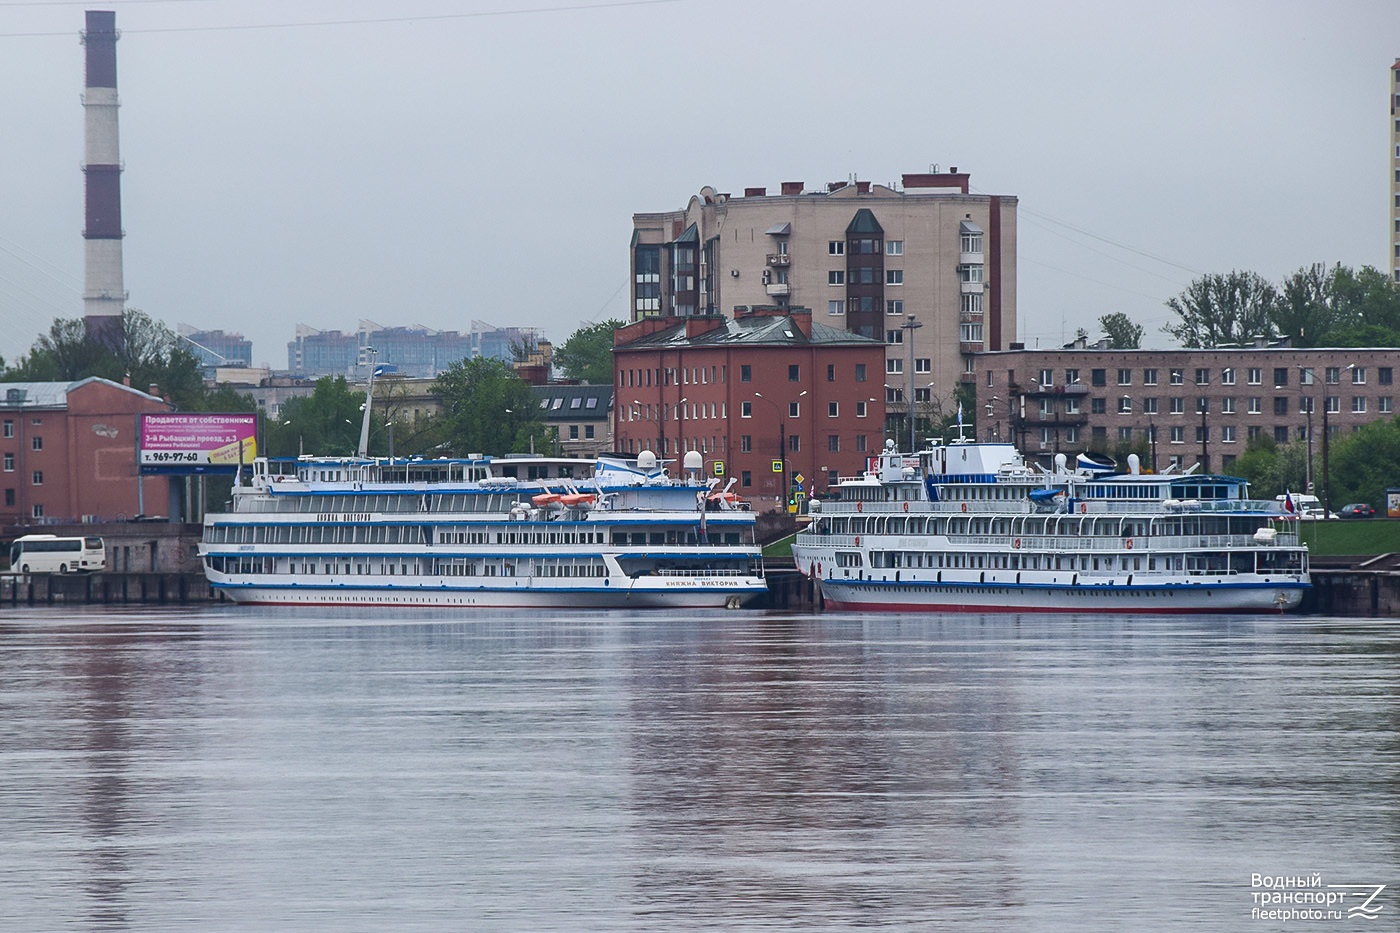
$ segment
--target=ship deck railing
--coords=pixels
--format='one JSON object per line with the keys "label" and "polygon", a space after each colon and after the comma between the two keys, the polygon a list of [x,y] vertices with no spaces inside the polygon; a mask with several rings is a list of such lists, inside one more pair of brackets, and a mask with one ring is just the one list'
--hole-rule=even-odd
{"label": "ship deck railing", "polygon": [[[1203,513],[1228,514],[1248,514],[1279,519],[1291,518],[1280,512],[1277,502],[1258,500],[1217,500],[1166,509],[1160,500],[1119,500],[1077,499],[1076,503],[1084,506],[1084,510],[1036,510],[1028,498],[1010,498],[985,500],[909,500],[909,513],[960,514],[1007,513],[1020,508],[1026,514],[1053,515],[1094,515],[1117,514],[1185,515]],[[891,499],[860,502],[858,509],[856,500],[823,500],[821,510],[825,514],[854,514],[858,512],[881,513],[874,510],[877,505],[890,514],[896,514],[890,506],[897,502],[902,506],[904,501]]]}
{"label": "ship deck railing", "polygon": [[[951,535],[947,537],[947,550],[955,550],[963,546],[973,546],[1028,551],[1080,552],[1139,550],[1216,550],[1254,548],[1262,545],[1251,535],[1170,535],[1055,536],[1003,534],[999,535]],[[867,545],[879,549],[928,550],[929,539],[925,536],[900,534],[828,535],[816,534],[814,543],[837,547],[859,547],[858,538]],[[1278,534],[1266,546],[1297,546],[1300,540],[1296,534]],[[1132,549],[1125,546],[1126,539],[1134,540]]]}
{"label": "ship deck railing", "polygon": [[753,576],[758,572],[741,569],[699,568],[690,570],[678,568],[658,568],[650,572],[654,575],[659,576],[682,577],[730,577]]}

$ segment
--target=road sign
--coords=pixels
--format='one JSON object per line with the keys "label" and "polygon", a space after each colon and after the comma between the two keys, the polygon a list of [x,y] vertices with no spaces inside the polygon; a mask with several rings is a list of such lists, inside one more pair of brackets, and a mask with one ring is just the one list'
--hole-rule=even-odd
{"label": "road sign", "polygon": [[782,473],[784,469],[784,461],[780,460],[771,461],[772,472],[777,473]]}
{"label": "road sign", "polygon": [[793,483],[799,486],[803,485],[805,479],[803,475],[799,472],[794,474],[793,479]]}
{"label": "road sign", "polygon": [[725,473],[725,465],[723,461],[715,460],[712,464],[712,474],[715,476],[723,476]]}

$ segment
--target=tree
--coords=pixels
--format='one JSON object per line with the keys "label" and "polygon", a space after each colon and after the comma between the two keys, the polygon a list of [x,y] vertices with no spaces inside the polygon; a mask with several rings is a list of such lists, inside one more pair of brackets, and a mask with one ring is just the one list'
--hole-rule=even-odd
{"label": "tree", "polygon": [[456,362],[437,378],[432,391],[441,397],[444,413],[441,419],[442,436],[447,447],[460,455],[471,453],[500,454],[531,451],[546,452],[555,449],[553,431],[545,426],[538,413],[538,407],[530,387],[506,362],[485,358],[476,358]]}
{"label": "tree", "polygon": [[312,454],[328,456],[351,456],[357,453],[363,414],[364,394],[351,388],[344,376],[319,378],[312,395],[290,399],[281,406],[280,421],[263,425],[269,456],[296,456],[303,450]]}
{"label": "tree", "polygon": [[1142,326],[1135,323],[1125,314],[1121,312],[1115,312],[1099,317],[1099,323],[1104,332],[1110,337],[1112,348],[1117,350],[1132,349],[1139,349],[1144,330]]}
{"label": "tree", "polygon": [[1395,485],[1400,465],[1400,419],[1386,418],[1364,425],[1357,432],[1334,439],[1331,444],[1329,474],[1327,478],[1329,499],[1331,503],[1368,502],[1379,507],[1385,505],[1387,488]]}
{"label": "tree", "polygon": [[1165,303],[1180,319],[1174,324],[1166,324],[1164,332],[1174,337],[1186,348],[1213,348],[1227,344],[1243,344],[1261,335],[1267,338],[1278,335],[1275,323],[1278,295],[1274,287],[1256,273],[1233,271],[1227,274],[1210,274],[1193,281],[1181,295]]}
{"label": "tree", "polygon": [[128,384],[143,391],[153,385],[181,409],[199,409],[205,389],[198,362],[190,352],[179,345],[174,333],[165,325],[151,318],[139,309],[129,308],[122,315],[123,346],[115,350],[88,339],[83,318],[55,319],[48,332],[39,337],[27,355],[4,373],[7,379],[19,381],[73,381],[94,376]]}
{"label": "tree", "polygon": [[611,319],[600,323],[584,327],[576,331],[555,351],[554,359],[566,378],[597,385],[611,384],[613,377],[613,332],[626,325],[623,321]]}
{"label": "tree", "polygon": [[1325,343],[1334,346],[1400,346],[1400,286],[1374,267],[1366,266],[1356,273],[1343,265],[1334,270],[1332,289],[1335,308],[1335,328],[1326,338]]}

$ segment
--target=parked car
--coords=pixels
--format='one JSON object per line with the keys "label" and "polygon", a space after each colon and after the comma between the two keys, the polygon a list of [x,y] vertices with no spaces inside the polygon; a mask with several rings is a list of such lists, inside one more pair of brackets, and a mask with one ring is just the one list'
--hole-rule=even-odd
{"label": "parked car", "polygon": [[1374,517],[1378,511],[1368,503],[1354,503],[1345,505],[1340,511],[1340,517],[1344,519],[1365,519]]}

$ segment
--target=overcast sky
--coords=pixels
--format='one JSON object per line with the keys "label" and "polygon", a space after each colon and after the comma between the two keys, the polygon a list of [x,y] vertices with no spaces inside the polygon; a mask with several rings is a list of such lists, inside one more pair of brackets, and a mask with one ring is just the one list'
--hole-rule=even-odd
{"label": "overcast sky", "polygon": [[117,10],[125,272],[130,304],[167,323],[241,332],[253,341],[255,362],[284,367],[296,323],[353,332],[360,320],[468,331],[472,322],[537,326],[557,342],[591,321],[627,317],[628,244],[633,212],[678,209],[705,184],[727,192],[800,180],[815,188],[851,176],[883,184],[936,164],[969,172],[974,191],[1019,197],[1019,330],[1028,346],[1054,346],[1119,310],[1147,328],[1146,345],[1167,346],[1165,301],[1203,273],[1247,268],[1275,281],[1316,260],[1387,268],[1390,67],[1400,53],[1400,3],[1390,0],[1315,2],[925,2],[921,0],[642,0],[635,2],[449,0],[133,0],[111,4],[0,0],[0,355],[15,360],[55,318],[82,316],[83,10]]}

